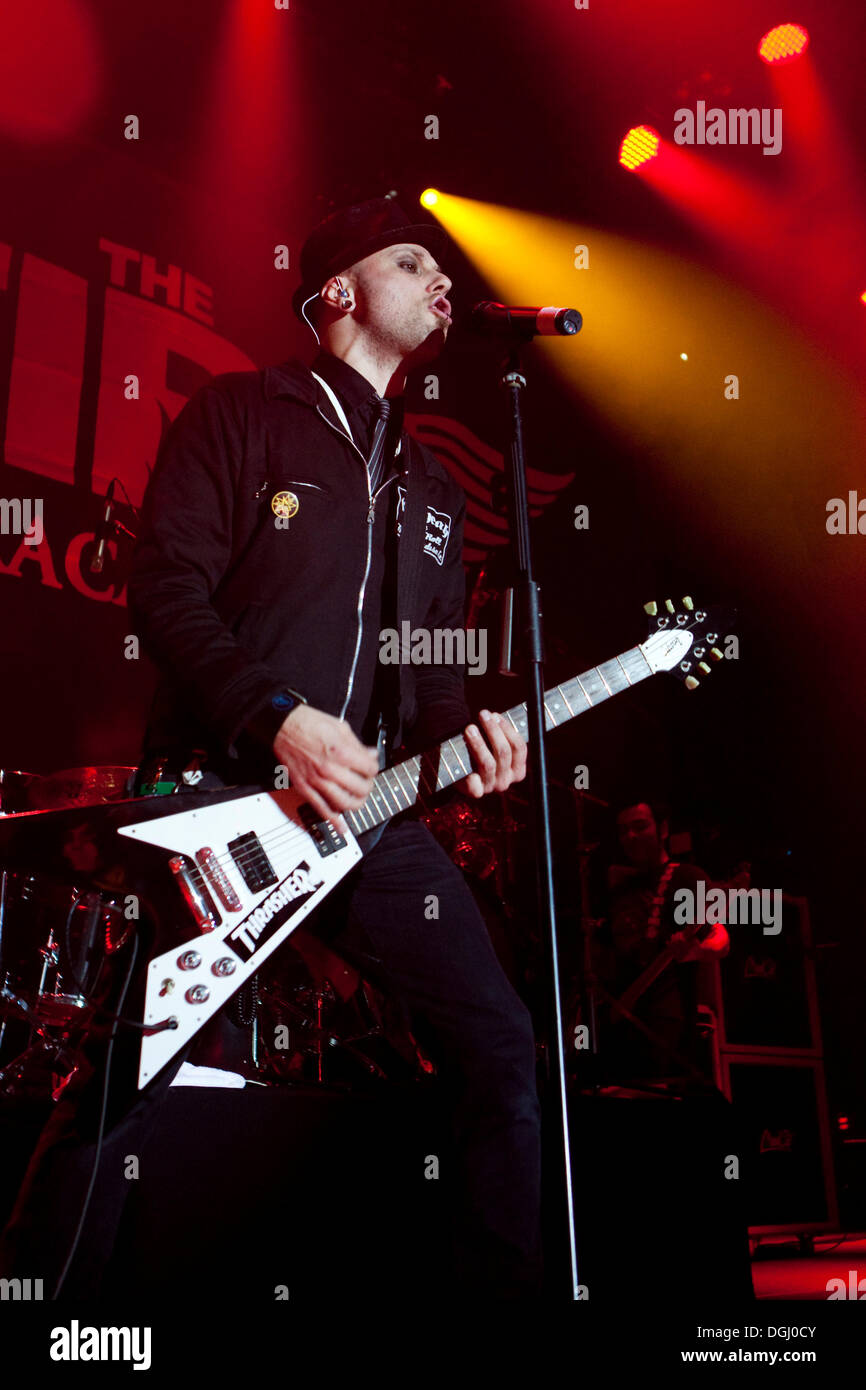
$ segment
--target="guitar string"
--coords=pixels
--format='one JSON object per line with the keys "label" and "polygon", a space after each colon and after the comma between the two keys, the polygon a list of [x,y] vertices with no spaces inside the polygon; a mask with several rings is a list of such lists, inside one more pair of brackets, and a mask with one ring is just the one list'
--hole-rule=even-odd
{"label": "guitar string", "polygon": [[[397,803],[396,809],[390,808],[380,782],[379,797],[388,813],[387,819],[408,809],[418,801],[421,795],[419,785],[421,767],[415,768],[415,778],[410,773],[410,786],[415,795],[402,806],[398,798],[407,796],[406,789],[398,775],[399,769],[407,769],[419,760],[417,755],[383,771],[380,777],[384,780],[387,774],[391,774],[391,783],[387,792]],[[572,695],[577,694],[573,687],[583,679],[579,677],[551,689],[545,693],[545,704],[554,703],[555,692],[559,693],[569,711],[567,720],[595,706],[581,685],[580,690],[585,702],[583,709],[572,711],[565,690],[570,687]],[[461,761],[461,771],[457,774],[448,765],[443,753],[447,748],[460,760],[460,751],[467,752],[465,741],[460,735],[442,744],[443,754],[440,759],[440,771],[437,777],[436,791],[445,789],[452,782],[445,782],[440,789],[438,785],[442,763],[453,782],[466,774]],[[257,857],[258,849],[252,846],[247,850],[237,854],[214,855],[214,861],[224,872],[234,865],[242,870],[244,864],[251,862]],[[267,843],[273,853],[280,840],[298,835],[305,837],[306,832],[299,826],[288,828],[279,826],[257,838],[261,848]],[[356,818],[372,809],[378,818],[373,824],[381,823],[380,809],[376,804],[375,792],[368,797],[363,806],[345,814]],[[187,871],[192,879],[203,886],[209,886],[207,872],[199,865],[194,863],[187,866]],[[525,703],[503,713],[516,726],[515,714],[520,720],[526,715]],[[602,697],[594,703],[600,703],[618,691],[609,691],[606,686],[603,691],[596,692]],[[550,728],[557,727],[561,721],[548,708],[547,713],[550,719]],[[593,668],[602,678],[600,668]],[[630,658],[635,653],[629,652],[624,655]],[[588,678],[591,672],[585,672],[583,678]],[[372,825],[354,833],[362,833]]]}
{"label": "guitar string", "polygon": [[[376,780],[379,785],[378,795],[388,813],[387,819],[408,809],[420,799],[420,767],[415,767],[409,775],[410,786],[414,796],[402,806],[399,799],[407,795],[405,786],[399,777],[399,769],[406,769],[419,761],[417,755],[385,770]],[[442,765],[454,782],[467,773],[460,758],[460,752],[467,752],[465,741],[460,735],[443,743],[436,791],[443,790],[452,782],[445,782],[440,788],[438,784]],[[565,692],[566,688],[572,687],[571,694],[577,694],[573,687],[583,679],[590,677],[590,672],[585,672],[584,676],[551,688],[545,695],[545,706],[554,702],[555,691],[559,694],[569,711],[567,719],[574,717],[620,691],[609,690],[606,685],[603,691],[596,692],[602,697],[593,703],[581,684],[580,691],[585,700],[584,708],[573,712]],[[215,855],[213,860],[224,870],[234,865],[241,867],[243,863],[253,860],[257,855],[256,847],[250,847],[247,852],[241,852],[236,856],[231,854]],[[358,818],[372,809],[377,818],[372,825],[381,824],[380,807],[376,805],[376,794],[374,790],[366,800],[363,806],[345,814]],[[523,722],[527,706],[523,704],[505,712],[503,717],[509,718],[516,727],[519,718]],[[259,837],[259,844],[275,846],[277,842],[273,837],[282,835],[285,828],[281,826]],[[456,773],[448,765],[444,754],[446,749],[452,752],[461,764],[460,772]],[[197,865],[188,871],[206,883],[206,872]],[[560,720],[547,709],[551,729],[566,720]],[[397,804],[395,809],[390,808],[387,799],[389,794]],[[600,668],[593,668],[604,681]],[[635,653],[629,652],[624,655],[631,658]],[[361,827],[360,834],[371,827]],[[389,774],[392,782],[388,785],[387,778]],[[614,658],[622,665],[622,658]],[[295,828],[303,833],[303,827]],[[383,785],[388,791],[382,790]]]}
{"label": "guitar string", "polygon": [[[625,662],[634,663],[638,657],[645,668],[636,675],[641,680],[654,673],[639,645],[600,666],[588,670],[571,680],[550,688],[544,695],[545,711],[552,729],[631,687]],[[383,771],[376,779],[380,797],[388,814],[387,819],[408,809],[420,799],[421,754],[415,756]],[[468,752],[463,736],[456,736],[441,745],[440,763],[435,791],[443,790],[466,774],[459,754]],[[258,846],[262,848],[267,844],[274,855],[279,842],[291,838],[306,839],[307,833],[302,826],[280,826],[258,837]],[[213,861],[224,873],[234,865],[243,873],[243,865],[251,863],[258,857],[258,847],[251,846],[236,855],[229,853],[213,856]],[[357,818],[371,807],[377,818],[372,825],[354,833],[361,833],[381,823],[380,809],[376,804],[376,793],[372,792],[361,807],[344,814]],[[618,663],[625,673],[627,683],[616,689],[609,688],[602,672],[602,666],[612,668]],[[419,764],[415,770],[417,780],[409,773],[409,782],[414,795],[403,807],[399,803],[399,796],[406,796],[406,790],[398,775],[400,769],[407,769],[413,764]],[[204,869],[194,861],[185,867],[192,880],[209,891],[213,888]],[[523,703],[504,712],[503,716],[517,728],[518,721],[525,724],[527,705]],[[597,675],[605,688],[594,692],[599,697],[593,700],[584,688],[583,680],[591,681]],[[558,711],[552,714],[547,705],[556,703],[557,694],[568,710],[564,719],[557,718]],[[387,792],[398,803],[395,811],[390,808],[382,789],[389,774],[392,782]],[[445,759],[445,750],[452,752],[461,766],[460,772],[454,772]],[[583,707],[573,711],[566,690],[574,697],[579,692],[584,701]],[[439,786],[443,766],[450,779]]]}

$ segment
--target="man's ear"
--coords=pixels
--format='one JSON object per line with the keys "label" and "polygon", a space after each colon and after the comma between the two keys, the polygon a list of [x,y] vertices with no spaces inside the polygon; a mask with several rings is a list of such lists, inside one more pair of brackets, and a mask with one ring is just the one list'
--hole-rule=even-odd
{"label": "man's ear", "polygon": [[[332,276],[320,290],[320,297],[328,307],[339,310],[345,310],[352,307],[354,303],[354,294],[351,286],[342,277]],[[339,277],[341,284],[336,283]]]}
{"label": "man's ear", "polygon": [[667,840],[670,834],[669,823],[667,819],[663,819],[658,826],[660,842],[663,842]]}

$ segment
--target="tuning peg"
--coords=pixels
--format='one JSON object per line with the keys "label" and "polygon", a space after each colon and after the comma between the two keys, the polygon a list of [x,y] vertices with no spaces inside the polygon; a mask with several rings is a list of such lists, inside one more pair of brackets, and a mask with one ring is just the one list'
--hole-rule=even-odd
{"label": "tuning peg", "polygon": [[712,668],[705,662],[702,661],[697,664],[699,668],[705,675],[710,673]]}
{"label": "tuning peg", "polygon": [[693,599],[689,596],[683,596],[682,602],[684,609],[690,612],[693,610],[694,606]]}
{"label": "tuning peg", "polygon": [[723,654],[717,647],[713,647],[710,654],[715,661],[721,661],[723,658]]}
{"label": "tuning peg", "polygon": [[650,617],[655,617],[658,611],[658,607],[656,601],[650,601],[643,605],[645,613]]}
{"label": "tuning peg", "polygon": [[675,610],[675,606],[671,599],[665,599],[665,606],[667,610],[670,614],[673,614]]}
{"label": "tuning peg", "polygon": [[699,685],[698,679],[692,676],[688,676],[684,683],[686,689],[690,691],[696,689]]}

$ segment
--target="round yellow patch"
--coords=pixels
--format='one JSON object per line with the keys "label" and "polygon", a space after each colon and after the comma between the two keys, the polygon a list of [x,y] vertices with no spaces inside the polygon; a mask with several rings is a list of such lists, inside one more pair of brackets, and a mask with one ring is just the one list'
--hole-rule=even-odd
{"label": "round yellow patch", "polygon": [[271,508],[275,515],[279,517],[290,518],[298,512],[299,506],[299,501],[296,495],[290,491],[282,491],[275,494],[271,500]]}

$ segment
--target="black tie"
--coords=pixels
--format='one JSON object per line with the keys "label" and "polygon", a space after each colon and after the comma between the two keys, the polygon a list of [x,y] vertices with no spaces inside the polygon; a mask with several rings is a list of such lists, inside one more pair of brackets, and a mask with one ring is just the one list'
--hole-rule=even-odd
{"label": "black tie", "polygon": [[382,398],[375,401],[376,418],[368,462],[371,495],[374,495],[381,482],[385,467],[386,455],[385,445],[391,404],[387,398]]}

